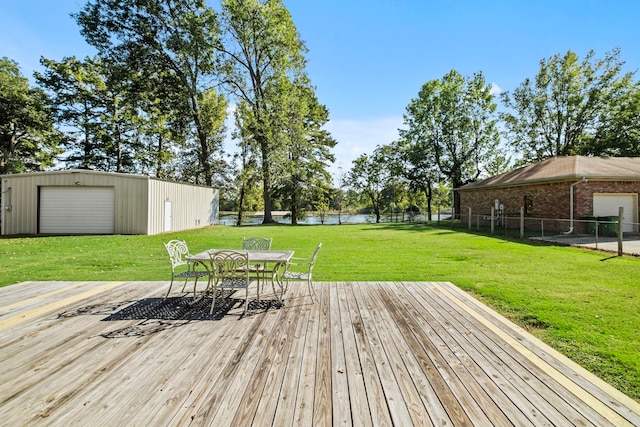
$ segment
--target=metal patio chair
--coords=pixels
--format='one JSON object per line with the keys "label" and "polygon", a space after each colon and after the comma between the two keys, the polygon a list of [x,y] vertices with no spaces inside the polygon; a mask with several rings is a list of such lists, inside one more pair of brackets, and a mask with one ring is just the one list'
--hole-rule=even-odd
{"label": "metal patio chair", "polygon": [[202,277],[208,277],[209,273],[205,271],[195,271],[193,264],[186,260],[186,257],[191,256],[186,242],[182,240],[172,240],[163,244],[168,254],[171,265],[171,282],[165,298],[169,297],[175,278],[184,279],[184,284],[181,292],[183,293],[189,279],[194,279],[194,299],[195,296],[198,279]]}
{"label": "metal patio chair", "polygon": [[[253,236],[255,237],[243,238],[242,243],[242,250],[270,250],[272,243],[273,239],[257,236]],[[264,281],[267,274],[271,274],[273,273],[267,270],[268,266],[265,262],[264,264],[259,264],[249,265],[247,268],[249,269],[249,273],[256,277],[259,282],[262,277],[263,281],[262,287],[264,285]]]}
{"label": "metal patio chair", "polygon": [[255,237],[243,238],[242,245],[242,250],[270,250],[272,243],[273,238],[268,238],[256,236]]}
{"label": "metal patio chair", "polygon": [[[293,257],[291,262],[287,264],[287,268],[281,278],[286,282],[285,289],[287,289],[290,281],[306,281],[307,283],[308,290],[313,302],[315,303],[315,292],[313,288],[312,273],[318,253],[323,243],[319,243],[316,248],[313,254],[310,258],[305,258]],[[288,269],[291,266],[295,266],[293,270]]]}
{"label": "metal patio chair", "polygon": [[[249,275],[248,262],[248,254],[246,251],[224,250],[218,250],[209,254],[211,262],[210,272],[211,276],[209,287],[212,289],[213,299],[210,311],[211,315],[214,311],[218,289],[245,290],[245,299],[243,315],[247,313],[249,298],[249,287],[254,279]],[[257,300],[260,301],[259,287],[257,285]]]}

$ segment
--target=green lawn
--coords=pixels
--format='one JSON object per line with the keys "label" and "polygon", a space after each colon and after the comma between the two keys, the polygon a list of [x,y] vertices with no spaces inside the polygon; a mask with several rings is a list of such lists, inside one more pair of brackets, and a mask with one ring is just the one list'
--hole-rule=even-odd
{"label": "green lawn", "polygon": [[294,249],[297,256],[310,256],[317,243],[324,242],[314,274],[317,281],[449,281],[470,292],[535,335],[635,399],[640,399],[640,258],[618,257],[587,250],[540,245],[524,241],[509,240],[422,225],[396,224],[362,224],[327,226],[261,226],[235,227],[215,226],[204,229],[153,236],[94,236],[0,239],[0,287],[22,281],[45,280],[168,280],[169,270],[162,242],[174,238],[186,239],[193,253],[213,247],[239,248],[243,236],[260,235],[273,238],[273,249]]}

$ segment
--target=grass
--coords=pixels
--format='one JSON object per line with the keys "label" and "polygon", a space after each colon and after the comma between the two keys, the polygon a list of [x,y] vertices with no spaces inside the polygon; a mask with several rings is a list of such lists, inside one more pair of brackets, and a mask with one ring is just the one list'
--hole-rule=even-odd
{"label": "grass", "polygon": [[235,227],[215,226],[202,229],[152,236],[89,236],[0,238],[0,286],[25,281],[47,281],[168,280],[168,266],[162,242],[175,238],[186,239],[193,253],[213,247],[239,248],[243,236],[261,235],[274,238],[273,249],[294,249],[297,256],[310,256],[317,243],[324,242],[313,277],[320,281],[449,281],[470,292],[547,343],[636,400],[640,400],[640,285],[640,258],[616,257],[593,251],[564,247],[546,246],[524,241],[505,239],[414,224],[361,224],[326,226],[263,226]]}

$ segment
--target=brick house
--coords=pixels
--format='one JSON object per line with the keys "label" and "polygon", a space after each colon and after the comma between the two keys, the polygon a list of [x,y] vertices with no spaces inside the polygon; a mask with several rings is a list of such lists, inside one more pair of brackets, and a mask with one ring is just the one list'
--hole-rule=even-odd
{"label": "brick house", "polygon": [[[492,206],[496,213],[493,217],[520,218],[520,209],[524,207],[525,227],[529,229],[541,229],[553,231],[583,233],[588,231],[588,223],[582,220],[591,216],[618,216],[620,206],[624,207],[623,232],[638,232],[638,220],[640,184],[640,158],[615,157],[558,156],[477,182],[470,183],[460,188],[461,209],[460,218],[464,222],[469,220],[469,208],[471,208],[472,223],[486,224],[490,219]],[[512,227],[519,226],[514,222]]]}

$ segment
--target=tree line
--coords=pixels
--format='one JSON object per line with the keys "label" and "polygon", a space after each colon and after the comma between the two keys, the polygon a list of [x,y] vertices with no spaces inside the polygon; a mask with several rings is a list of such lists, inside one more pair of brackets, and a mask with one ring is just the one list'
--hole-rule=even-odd
{"label": "tree line", "polygon": [[[572,51],[541,60],[538,72],[533,79],[528,78],[512,92],[495,93],[481,71],[468,78],[453,70],[441,78],[426,82],[405,109],[403,129],[399,129],[399,139],[387,145],[376,148],[373,154],[365,154],[356,159],[346,181],[367,196],[377,218],[385,207],[414,203],[412,199],[420,198],[428,213],[433,212],[432,203],[443,204],[443,193],[436,199],[432,190],[448,186],[452,191],[444,194],[445,203],[456,213],[460,212],[459,194],[456,189],[470,182],[505,172],[512,168],[540,161],[553,156],[585,155],[590,156],[640,156],[640,86],[635,77],[635,71],[624,72],[619,49],[614,49],[598,59],[591,50],[582,60]],[[384,192],[398,195],[390,202],[385,202]],[[398,191],[398,187],[409,190],[409,196]],[[498,100],[502,101],[503,110],[498,111]]]}
{"label": "tree line", "polygon": [[[290,210],[293,224],[309,210],[321,212],[368,207],[379,222],[384,213],[425,211],[428,215],[439,207],[452,205],[459,212],[459,200],[454,189],[472,181],[554,155],[578,155],[640,156],[640,92],[634,72],[625,72],[617,48],[598,59],[591,51],[582,60],[572,51],[541,60],[538,73],[511,92],[496,94],[481,72],[466,77],[454,70],[439,79],[426,82],[407,106],[398,139],[356,159],[351,168],[333,180],[328,171],[336,141],[324,128],[330,111],[318,100],[306,70],[306,48],[282,0],[222,0],[217,11],[201,0],[91,0],[74,16],[84,38],[98,53],[91,58],[40,59],[44,70],[34,76],[38,86],[32,88],[14,60],[0,59],[0,175],[64,167],[144,174],[159,178],[213,186],[221,189],[221,206],[238,212],[238,224],[246,211],[265,210],[264,223],[273,222],[272,210]],[[229,114],[235,123],[231,134],[238,147],[232,155],[223,151]]]}
{"label": "tree line", "polygon": [[[240,222],[243,210],[258,204],[252,197],[259,186],[266,223],[270,222],[275,199],[293,212],[300,211],[315,193],[327,193],[332,179],[326,169],[334,160],[331,150],[337,142],[322,128],[329,120],[329,110],[319,102],[306,72],[306,48],[282,0],[222,0],[217,11],[201,0],[97,0],[88,2],[74,17],[86,41],[97,50],[97,56],[81,59],[72,56],[57,60],[42,58],[43,72],[34,74],[38,87],[30,88],[27,79],[20,74],[18,64],[4,57],[0,64],[2,97],[0,174],[46,169],[61,164],[66,168],[82,168],[119,172],[137,173],[220,188],[223,200],[236,199]],[[233,114],[238,153],[224,154],[227,114]]]}

